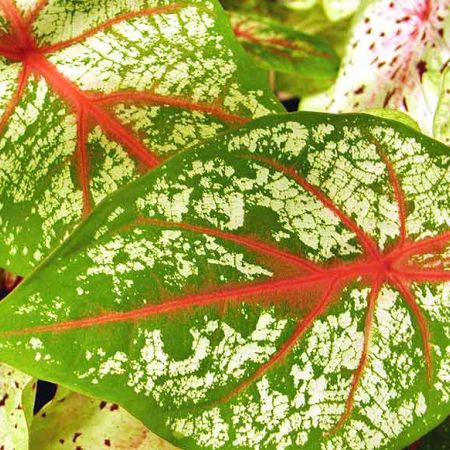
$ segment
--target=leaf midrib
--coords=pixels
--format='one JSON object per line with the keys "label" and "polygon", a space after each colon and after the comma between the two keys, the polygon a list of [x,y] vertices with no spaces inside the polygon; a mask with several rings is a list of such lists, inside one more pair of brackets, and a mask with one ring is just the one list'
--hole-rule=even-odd
{"label": "leaf midrib", "polygon": [[[23,62],[23,68],[19,74],[18,87],[11,99],[0,122],[0,133],[4,129],[25,91],[25,87],[32,72],[42,76],[53,89],[56,94],[74,110],[77,118],[77,146],[76,150],[79,181],[83,195],[83,218],[92,211],[89,178],[89,160],[86,149],[87,138],[92,122],[97,123],[107,133],[123,145],[127,151],[148,169],[153,169],[161,163],[161,159],[149,149],[114,116],[102,109],[101,104],[114,104],[120,102],[129,102],[171,106],[188,110],[203,112],[217,118],[225,123],[236,124],[246,123],[249,118],[226,112],[218,102],[212,105],[197,103],[185,98],[158,95],[151,92],[121,92],[109,95],[93,96],[83,91],[64,75],[47,59],[45,55],[83,41],[97,33],[125,20],[168,13],[174,13],[190,4],[180,2],[169,5],[122,14],[73,39],[42,48],[38,48],[29,29],[38,13],[32,12],[28,21],[23,20],[13,0],[0,0],[0,7],[6,13],[12,27],[12,32],[23,46],[30,48],[31,52]],[[46,2],[42,1],[37,8],[38,12],[44,9]],[[4,49],[4,55],[7,59],[12,49]],[[0,45],[0,55],[3,50]]]}

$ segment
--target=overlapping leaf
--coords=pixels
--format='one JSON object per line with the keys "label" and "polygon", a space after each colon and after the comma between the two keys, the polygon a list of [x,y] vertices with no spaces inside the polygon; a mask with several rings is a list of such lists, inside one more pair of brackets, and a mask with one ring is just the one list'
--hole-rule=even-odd
{"label": "overlapping leaf", "polygon": [[450,153],[448,147],[401,124],[366,115],[337,116],[303,113],[263,118],[232,133],[222,135],[173,159],[105,201],[62,247],[41,265],[0,307],[0,358],[37,376],[64,384],[71,388],[121,404],[153,430],[181,448],[271,449],[402,448],[433,427],[450,412],[449,354],[450,222],[449,214]]}
{"label": "overlapping leaf", "polygon": [[173,446],[154,435],[137,420],[117,405],[97,400],[91,399],[59,387],[55,399],[42,410],[34,419],[30,437],[30,449],[37,450],[72,449],[76,447],[91,450],[109,449],[114,450],[126,449],[141,450],[176,450]]}
{"label": "overlapping leaf", "polygon": [[329,19],[333,21],[338,21],[348,17],[355,13],[362,2],[362,0],[322,0],[323,7]]}
{"label": "overlapping leaf", "polygon": [[319,85],[323,90],[336,78],[339,62],[336,54],[326,42],[319,38],[307,35],[273,20],[259,16],[236,13],[230,15],[235,34],[243,46],[256,60],[259,65],[264,69],[296,74],[303,83],[308,82],[308,88],[310,92]]}
{"label": "overlapping leaf", "polygon": [[161,0],[114,1],[102,2],[94,0],[77,1],[57,0],[27,1],[1,0],[2,21],[0,25],[0,234],[0,267],[7,267],[17,273],[25,274],[68,235],[74,227],[104,196],[134,179],[176,152],[254,117],[280,110],[280,106],[269,92],[263,75],[253,70],[233,36],[224,13],[214,0],[165,1]]}
{"label": "overlapping leaf", "polygon": [[450,143],[450,135],[448,131],[448,107],[449,99],[448,80],[445,76],[450,59],[450,5],[448,0],[411,0],[394,2],[389,0],[371,0],[358,15],[337,82],[330,92],[307,100],[302,105],[302,109],[336,112],[360,111],[364,109],[386,107],[406,112],[418,122],[422,130],[446,143]]}
{"label": "overlapping leaf", "polygon": [[0,364],[0,447],[4,450],[20,450],[28,448],[29,437],[28,428],[31,422],[33,411],[35,386],[32,377],[31,377],[4,364]]}
{"label": "overlapping leaf", "polygon": [[307,10],[317,6],[317,5],[321,5],[326,14],[328,19],[334,22],[347,18],[356,12],[361,3],[361,0],[279,0],[279,3],[294,10]]}

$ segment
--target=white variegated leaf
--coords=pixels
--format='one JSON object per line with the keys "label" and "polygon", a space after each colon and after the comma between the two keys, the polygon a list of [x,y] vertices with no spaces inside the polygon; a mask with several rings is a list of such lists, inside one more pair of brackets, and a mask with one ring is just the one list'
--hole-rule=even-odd
{"label": "white variegated leaf", "polygon": [[0,358],[40,378],[48,379],[92,396],[120,404],[160,436],[183,449],[272,450],[401,449],[437,425],[450,413],[450,330],[449,326],[450,250],[450,153],[448,147],[402,124],[364,114],[338,116],[309,113],[266,117],[186,151],[109,198],[0,306]]}
{"label": "white variegated leaf", "polygon": [[6,30],[0,26],[0,235],[0,265],[22,275],[27,273],[66,237],[103,197],[144,173],[178,151],[259,116],[282,109],[268,89],[264,75],[254,70],[235,40],[225,14],[215,0],[137,0],[132,2],[123,0],[0,0],[0,10],[6,21]]}

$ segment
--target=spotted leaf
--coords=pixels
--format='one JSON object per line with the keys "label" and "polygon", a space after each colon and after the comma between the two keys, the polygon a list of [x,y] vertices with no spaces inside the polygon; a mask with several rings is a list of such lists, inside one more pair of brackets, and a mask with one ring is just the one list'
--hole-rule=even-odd
{"label": "spotted leaf", "polygon": [[450,5],[448,0],[409,0],[405,1],[371,0],[357,17],[336,84],[328,93],[310,98],[303,102],[302,109],[335,112],[361,111],[365,109],[385,107],[406,112],[419,123],[422,130],[448,144],[450,139],[447,126],[449,97],[448,84],[444,76],[450,60]]}
{"label": "spotted leaf", "polygon": [[7,29],[0,32],[0,234],[0,267],[6,267],[17,273],[25,274],[66,237],[103,197],[156,166],[172,154],[254,117],[281,110],[267,87],[264,75],[249,69],[251,65],[235,40],[225,14],[214,0],[138,0],[134,1],[60,0],[0,0],[0,10],[7,21]]}
{"label": "spotted leaf", "polygon": [[34,380],[31,377],[4,364],[0,364],[0,447],[4,450],[19,450],[28,448],[28,428],[31,423],[33,411],[35,388]]}
{"label": "spotted leaf", "polygon": [[106,200],[0,307],[0,358],[34,375],[122,405],[160,436],[185,449],[400,449],[436,425],[450,412],[450,331],[449,324],[450,252],[450,153],[448,147],[402,124],[367,115],[333,115],[302,113],[262,118],[232,133],[224,134],[179,155]]}
{"label": "spotted leaf", "polygon": [[264,17],[239,13],[232,13],[231,18],[234,31],[239,40],[244,47],[254,58],[259,65],[265,69],[288,73],[296,74],[303,83],[307,82],[314,87],[309,87],[310,91],[318,87],[325,89],[336,78],[339,62],[337,55],[325,41],[317,37],[307,35],[283,24]]}
{"label": "spotted leaf", "polygon": [[173,446],[153,434],[136,419],[117,405],[103,401],[91,399],[63,388],[59,387],[55,399],[35,416],[30,433],[30,448],[38,450],[72,450],[76,447],[94,450],[105,449],[118,450],[122,449],[145,450],[177,450]]}

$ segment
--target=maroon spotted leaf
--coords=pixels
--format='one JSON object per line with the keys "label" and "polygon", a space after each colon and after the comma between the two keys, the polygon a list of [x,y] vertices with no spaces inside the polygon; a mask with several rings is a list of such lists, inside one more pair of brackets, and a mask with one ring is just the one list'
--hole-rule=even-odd
{"label": "maroon spotted leaf", "polygon": [[336,84],[329,92],[306,100],[302,105],[302,109],[335,112],[360,111],[371,108],[389,108],[405,112],[418,122],[423,131],[446,143],[450,143],[450,135],[448,127],[448,107],[450,100],[449,80],[450,42],[450,4],[448,0],[406,0],[402,1],[376,0],[368,3],[356,17],[351,36]]}

